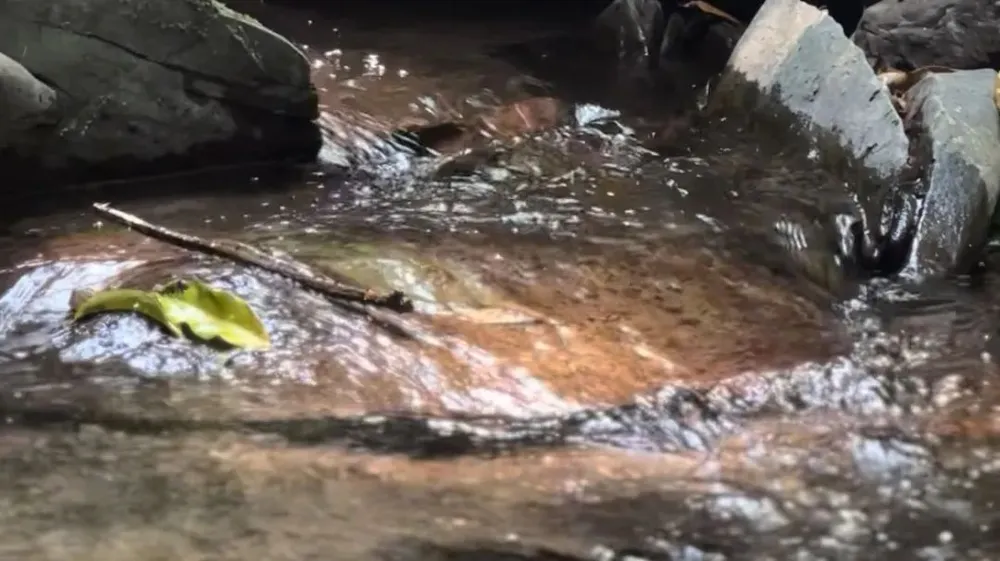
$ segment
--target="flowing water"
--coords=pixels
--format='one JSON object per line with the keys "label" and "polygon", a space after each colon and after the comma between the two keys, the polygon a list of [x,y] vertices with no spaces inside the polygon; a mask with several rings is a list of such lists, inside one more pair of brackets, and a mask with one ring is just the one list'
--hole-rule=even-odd
{"label": "flowing water", "polygon": [[[415,300],[417,313],[404,316],[405,333],[348,310],[275,275],[177,249],[103,222],[87,210],[62,208],[10,224],[0,243],[0,406],[9,423],[0,431],[0,552],[21,559],[449,559],[990,559],[996,552],[1000,420],[991,351],[1000,297],[992,273],[916,287],[849,276],[842,233],[852,208],[842,179],[816,168],[808,154],[724,123],[693,119],[715,61],[693,61],[665,70],[659,81],[585,55],[574,40],[547,41],[562,30],[499,21],[487,26],[337,20],[272,9],[265,20],[305,45],[313,61],[327,141],[318,167],[280,178],[237,172],[133,186],[151,194],[111,202],[148,220],[194,234],[243,240],[314,264],[365,287],[403,290]],[[111,314],[71,326],[66,319],[74,289],[118,285],[147,287],[177,276],[198,276],[243,296],[261,317],[273,340],[268,351],[221,351],[170,337],[139,317]],[[422,147],[391,132],[418,129]]]}

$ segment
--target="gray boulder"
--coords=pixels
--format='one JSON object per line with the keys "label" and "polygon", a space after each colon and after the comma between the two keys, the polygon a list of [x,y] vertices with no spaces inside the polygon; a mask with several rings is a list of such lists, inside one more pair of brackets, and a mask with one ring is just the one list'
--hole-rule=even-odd
{"label": "gray boulder", "polygon": [[749,120],[753,124],[762,122],[774,132],[814,143],[817,153],[825,165],[841,169],[852,178],[850,194],[857,203],[857,219],[862,226],[861,247],[851,250],[866,259],[877,260],[886,232],[873,232],[874,225],[891,225],[893,221],[885,218],[883,206],[886,192],[906,168],[908,160],[908,140],[901,120],[894,108],[888,91],[869,65],[863,52],[846,37],[841,26],[821,10],[798,0],[767,0],[739,40],[713,93],[709,108],[711,112]]}
{"label": "gray boulder", "polygon": [[849,160],[855,160],[878,181],[895,180],[906,165],[908,142],[902,123],[892,104],[888,91],[869,66],[862,51],[845,36],[840,25],[822,11],[799,0],[767,0],[739,41],[713,94],[712,107],[714,111],[739,111],[758,116],[769,116],[784,124],[791,123],[799,125],[797,132],[832,142],[828,147],[843,147]]}
{"label": "gray boulder", "polygon": [[299,49],[253,20],[236,13],[214,0],[4,0],[0,5],[0,48],[57,92],[56,123],[24,130],[0,157],[0,165],[56,180],[96,178],[188,169],[208,165],[315,157],[319,147],[319,133],[313,121],[317,114],[316,95],[310,81],[310,65]]}
{"label": "gray boulder", "polygon": [[908,107],[916,114],[919,124],[916,142],[921,161],[925,162],[923,208],[904,273],[921,277],[956,272],[966,272],[980,257],[979,251],[986,239],[990,221],[1000,190],[1000,122],[993,98],[997,74],[991,69],[928,75],[907,92]]}
{"label": "gray boulder", "polygon": [[49,112],[56,100],[56,94],[51,88],[41,82],[21,65],[0,52],[0,151],[15,142],[22,131],[31,129],[50,118]]}
{"label": "gray boulder", "polygon": [[980,0],[884,0],[867,8],[852,39],[868,54],[873,64],[879,67],[910,69],[931,65],[939,65],[959,69],[971,69],[989,67],[998,68],[1000,60],[1000,2]]}

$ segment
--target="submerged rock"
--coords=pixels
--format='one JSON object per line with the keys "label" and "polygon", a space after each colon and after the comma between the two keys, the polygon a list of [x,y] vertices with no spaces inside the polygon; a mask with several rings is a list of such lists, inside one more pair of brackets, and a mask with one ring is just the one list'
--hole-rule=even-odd
{"label": "submerged rock", "polygon": [[58,92],[57,124],[26,130],[2,161],[6,170],[19,169],[54,180],[103,178],[158,171],[175,171],[208,165],[314,157],[319,147],[319,136],[313,121],[318,111],[307,60],[295,46],[250,18],[241,15],[212,0],[124,0],[56,1],[9,0],[0,5],[0,48]]}
{"label": "submerged rock", "polygon": [[[709,453],[642,454],[598,447],[511,451],[490,457],[411,458],[343,450],[340,446],[303,446],[265,435],[193,429],[159,430],[160,424],[100,428],[87,422],[78,430],[8,418],[0,447],[0,486],[6,503],[0,517],[3,542],[27,561],[68,558],[84,561],[173,558],[242,561],[278,552],[287,560],[321,559],[336,550],[338,558],[362,561],[514,561],[834,559],[920,559],[926,551],[944,552],[938,558],[989,559],[996,546],[993,530],[1000,483],[995,456],[997,418],[981,410],[976,416],[941,415],[935,428],[905,420],[849,419],[830,414],[760,419],[742,433],[723,440]],[[444,436],[426,445],[453,449],[456,439]]]}
{"label": "submerged rock", "polygon": [[[600,245],[568,252],[566,247],[540,248],[522,245],[466,245],[442,238],[427,246],[387,245],[311,247],[282,247],[357,282],[403,289],[416,300],[418,313],[399,318],[415,336],[407,337],[274,276],[224,263],[197,260],[132,235],[93,234],[57,239],[10,277],[11,288],[0,295],[0,351],[34,364],[8,365],[29,378],[43,355],[50,354],[53,371],[65,373],[94,366],[106,373],[121,372],[169,387],[169,404],[155,387],[112,401],[152,414],[165,406],[181,416],[259,418],[355,411],[538,415],[620,403],[673,382],[701,388],[745,372],[776,371],[812,360],[822,360],[844,350],[844,339],[827,301],[816,301],[793,281],[723,254],[674,244],[629,244],[606,256]],[[164,335],[139,317],[112,315],[70,327],[64,321],[73,289],[118,285],[146,288],[174,275],[198,278],[245,298],[267,328],[273,347],[265,353],[239,353],[227,360],[212,350]],[[119,391],[94,378],[91,388],[104,399]],[[778,324],[789,327],[795,336],[767,328]],[[40,378],[61,375],[45,370]]]}
{"label": "submerged rock", "polygon": [[960,69],[970,69],[988,67],[998,68],[1000,64],[1000,4],[982,0],[882,0],[866,10],[852,39],[859,45],[878,67],[889,67],[907,70],[930,65],[937,65]]}
{"label": "submerged rock", "polygon": [[955,272],[967,272],[980,257],[979,251],[985,242],[990,222],[1000,189],[1000,119],[993,99],[996,73],[988,69],[929,75],[914,86],[907,94],[907,105],[920,124],[917,142],[922,160],[927,162],[924,180],[926,187],[922,210],[906,268],[908,273],[922,276]]}

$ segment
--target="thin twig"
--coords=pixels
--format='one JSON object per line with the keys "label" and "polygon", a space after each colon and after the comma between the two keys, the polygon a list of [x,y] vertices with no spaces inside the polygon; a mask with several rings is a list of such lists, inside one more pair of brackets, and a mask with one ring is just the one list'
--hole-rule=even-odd
{"label": "thin twig", "polygon": [[[184,249],[230,260],[241,264],[250,265],[272,272],[294,281],[307,288],[320,293],[346,308],[364,314],[381,323],[392,322],[386,314],[368,310],[368,306],[377,306],[401,313],[413,311],[413,302],[400,291],[394,291],[389,294],[380,294],[373,291],[350,286],[332,279],[313,267],[301,262],[270,255],[253,246],[229,239],[204,239],[156,225],[130,214],[113,208],[105,203],[94,203],[93,207],[99,215],[149,237]],[[400,325],[398,330],[404,332],[410,331],[410,327]]]}

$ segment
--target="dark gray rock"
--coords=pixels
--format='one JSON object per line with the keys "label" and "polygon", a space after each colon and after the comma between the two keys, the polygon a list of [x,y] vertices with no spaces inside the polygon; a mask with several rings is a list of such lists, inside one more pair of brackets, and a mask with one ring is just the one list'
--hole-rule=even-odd
{"label": "dark gray rock", "polygon": [[867,8],[853,37],[854,42],[860,46],[877,66],[886,66],[906,70],[929,65],[940,65],[958,69],[970,69],[1000,66],[1000,3],[990,0],[885,0]]}
{"label": "dark gray rock", "polygon": [[308,62],[299,49],[253,20],[232,11],[213,0],[6,0],[0,3],[0,50],[15,57],[28,70],[58,92],[57,125],[37,128],[19,136],[16,159],[9,153],[0,160],[8,169],[21,169],[60,179],[100,178],[142,172],[177,171],[207,164],[228,164],[266,159],[313,158],[319,148],[319,134],[313,121],[318,112]]}
{"label": "dark gray rock", "polygon": [[[723,52],[718,65],[722,65],[738,38],[742,28],[720,17],[674,1],[646,0],[614,0],[600,15],[596,21],[597,36],[605,45],[616,50],[619,58],[631,58],[646,62],[650,68],[660,67],[662,58],[677,58],[689,60],[707,52]],[[754,14],[750,10],[748,19]]]}
{"label": "dark gray rock", "polygon": [[599,38],[618,50],[620,56],[631,56],[638,55],[644,57],[654,56],[658,51],[664,25],[664,14],[659,0],[615,0],[598,16],[595,25]]}
{"label": "dark gray rock", "polygon": [[21,65],[0,52],[0,150],[15,141],[20,132],[35,126],[49,118],[49,112],[56,100],[55,92],[36,78]]}
{"label": "dark gray rock", "polygon": [[928,75],[907,93],[908,104],[919,119],[918,153],[927,164],[924,180],[926,187],[922,211],[904,273],[921,277],[956,272],[966,272],[980,257],[979,251],[984,243],[1000,189],[1000,122],[993,98],[996,72],[985,69]]}

